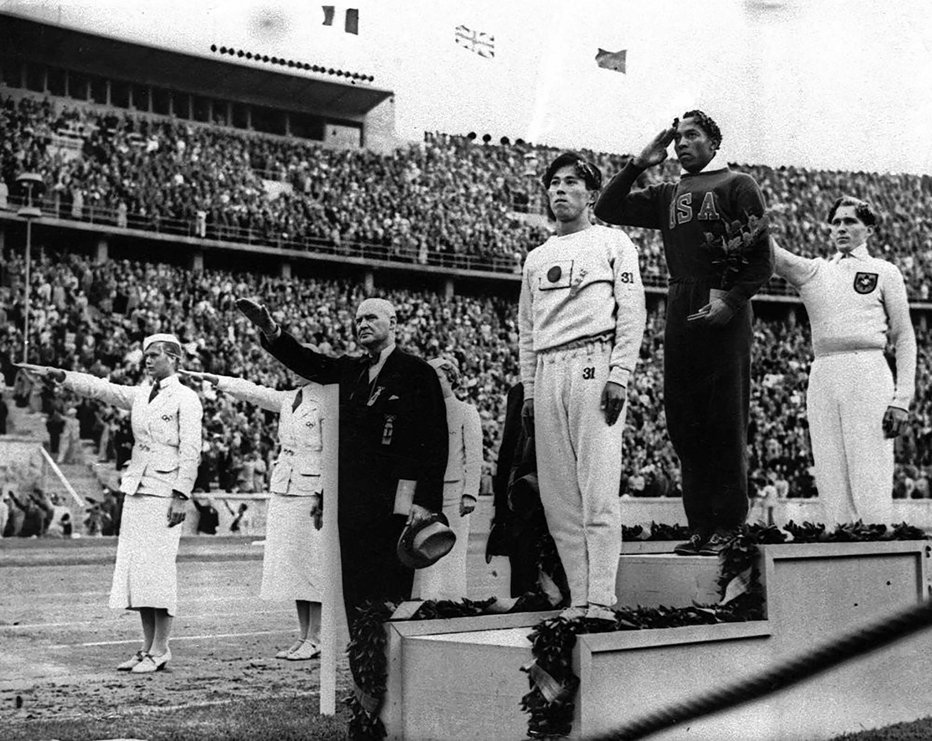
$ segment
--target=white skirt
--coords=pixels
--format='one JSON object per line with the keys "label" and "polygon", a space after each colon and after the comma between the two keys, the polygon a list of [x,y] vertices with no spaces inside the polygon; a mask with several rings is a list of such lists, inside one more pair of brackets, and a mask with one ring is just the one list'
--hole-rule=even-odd
{"label": "white skirt", "polygon": [[322,602],[322,571],[320,563],[320,532],[314,528],[313,519],[310,515],[310,501],[308,497],[273,494],[270,496],[266,522],[265,549],[260,597],[265,600],[299,600],[313,602]]}
{"label": "white skirt", "polygon": [[116,559],[109,602],[109,607],[118,609],[163,608],[171,615],[176,614],[177,600],[177,577],[176,560],[182,529],[181,524],[168,528],[168,513],[171,502],[170,498],[137,494],[125,496],[122,512]]}

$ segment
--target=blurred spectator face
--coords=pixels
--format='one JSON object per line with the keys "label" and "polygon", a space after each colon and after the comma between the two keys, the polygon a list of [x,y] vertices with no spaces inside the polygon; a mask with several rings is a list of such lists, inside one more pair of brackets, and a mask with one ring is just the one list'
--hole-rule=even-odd
{"label": "blurred spectator face", "polygon": [[838,207],[830,223],[831,233],[831,238],[837,250],[841,252],[848,252],[865,243],[873,231],[873,227],[866,226],[857,216],[855,206],[842,205]]}
{"label": "blurred spectator face", "polygon": [[165,353],[163,343],[159,342],[153,342],[144,353],[146,369],[152,378],[157,381],[164,379],[175,372],[175,367],[176,359],[172,356]]}
{"label": "blurred spectator face", "polygon": [[556,219],[561,222],[571,222],[578,218],[593,202],[596,192],[588,189],[586,183],[579,175],[575,166],[568,165],[556,171],[549,182],[547,191],[550,207]]}
{"label": "blurred spectator face", "polygon": [[371,353],[381,352],[395,336],[396,320],[391,304],[386,301],[378,299],[367,299],[360,304],[356,314],[355,323],[358,343]]}
{"label": "blurred spectator face", "polygon": [[678,123],[675,138],[675,151],[681,165],[687,172],[695,173],[701,171],[712,159],[717,149],[706,132],[699,126],[694,118],[685,118]]}

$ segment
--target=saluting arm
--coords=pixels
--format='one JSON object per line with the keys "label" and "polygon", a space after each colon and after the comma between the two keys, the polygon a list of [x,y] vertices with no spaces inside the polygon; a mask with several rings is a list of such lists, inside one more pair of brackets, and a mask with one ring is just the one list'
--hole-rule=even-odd
{"label": "saluting arm", "polygon": [[101,401],[123,409],[131,409],[140,387],[116,384],[88,374],[71,371],[66,371],[63,386],[68,389],[84,397]]}
{"label": "saluting arm", "polygon": [[659,214],[656,201],[659,191],[654,187],[631,192],[633,184],[643,171],[666,160],[668,147],[673,142],[676,132],[676,121],[672,126],[664,129],[656,135],[640,153],[629,161],[619,174],[615,176],[604,190],[595,207],[594,212],[597,217],[608,223],[619,225],[637,226],[647,228],[660,228]]}
{"label": "saluting arm", "polygon": [[280,329],[278,335],[273,339],[268,339],[264,334],[260,340],[264,348],[289,369],[307,379],[322,384],[335,383],[339,381],[339,367],[338,360],[303,346],[289,333]]}
{"label": "saluting arm", "polygon": [[217,387],[220,391],[228,393],[238,399],[255,405],[272,412],[280,413],[285,399],[288,395],[287,391],[277,390],[254,383],[244,379],[225,376],[219,376]]}
{"label": "saluting arm", "polygon": [[815,274],[816,268],[815,260],[796,255],[778,245],[775,240],[771,238],[774,255],[774,274],[784,279],[794,287],[798,288],[805,284]]}

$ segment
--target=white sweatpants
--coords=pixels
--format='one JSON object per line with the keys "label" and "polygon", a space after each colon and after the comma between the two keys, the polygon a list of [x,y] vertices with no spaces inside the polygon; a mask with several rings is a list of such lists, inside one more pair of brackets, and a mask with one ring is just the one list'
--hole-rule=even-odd
{"label": "white sweatpants", "polygon": [[461,600],[467,596],[467,567],[466,563],[471,515],[460,517],[460,505],[465,481],[444,482],[444,496],[442,512],[447,518],[450,527],[456,536],[456,540],[453,549],[433,565],[415,571],[412,592],[412,599],[433,600]]}
{"label": "white sweatpants", "polygon": [[828,526],[861,520],[867,524],[891,524],[894,457],[893,440],[884,438],[882,418],[894,395],[894,382],[886,359],[881,351],[863,351],[817,357],[812,365],[807,396],[807,410],[815,467],[816,484]]}
{"label": "white sweatpants", "polygon": [[621,541],[619,491],[622,463],[622,442],[626,405],[615,424],[609,427],[600,406],[601,395],[608,377],[611,343],[595,342],[579,348],[541,353],[538,357],[534,401],[536,454],[541,498],[550,532],[554,540],[567,577],[572,605],[595,603],[611,606],[616,602],[615,589]]}

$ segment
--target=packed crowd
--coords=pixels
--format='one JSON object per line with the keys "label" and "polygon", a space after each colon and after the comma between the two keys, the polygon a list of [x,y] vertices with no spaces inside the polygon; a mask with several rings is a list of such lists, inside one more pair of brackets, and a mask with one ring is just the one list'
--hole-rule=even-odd
{"label": "packed crowd", "polygon": [[[49,186],[45,205],[62,216],[216,238],[427,263],[517,271],[528,248],[543,241],[548,231],[538,223],[522,221],[514,213],[539,211],[538,171],[558,150],[522,142],[493,144],[467,137],[433,133],[384,155],[365,150],[335,150],[309,141],[262,136],[166,118],[63,105],[52,99],[0,97],[0,176],[9,188],[21,171],[37,171]],[[774,215],[773,233],[781,244],[804,255],[824,254],[827,243],[825,216],[832,199],[842,191],[871,201],[882,214],[874,251],[901,267],[912,298],[928,301],[932,266],[932,180],[927,176],[815,171],[796,167],[740,166],[756,178]],[[641,254],[642,272],[648,281],[661,282],[666,273],[658,234],[631,230]],[[64,128],[82,133],[82,150],[72,153],[54,144],[52,134]],[[608,177],[623,165],[625,156],[586,152]],[[645,181],[675,177],[678,168],[672,160],[644,175]]]}
{"label": "packed crowd", "polygon": [[[136,383],[142,376],[141,338],[159,331],[175,331],[186,345],[186,367],[243,378],[274,387],[289,387],[300,382],[261,349],[255,330],[234,307],[235,298],[257,294],[275,310],[275,318],[302,340],[332,354],[360,352],[353,338],[353,312],[362,295],[361,286],[347,282],[274,278],[217,271],[197,273],[162,264],[121,261],[96,264],[82,255],[42,253],[35,260],[31,330],[32,361],[43,364],[83,370],[124,383]],[[484,462],[494,467],[503,420],[505,392],[518,379],[516,307],[506,299],[460,295],[445,299],[436,293],[400,289],[384,293],[399,310],[398,344],[428,358],[447,353],[457,358],[463,371],[463,396],[480,410],[484,439]],[[795,496],[814,496],[804,399],[811,353],[808,327],[757,320],[753,369],[750,445],[754,489],[779,481]],[[630,389],[625,446],[625,470],[620,493],[636,496],[677,496],[679,487],[678,463],[666,433],[663,415],[663,316],[655,312],[649,316],[638,369]],[[264,491],[275,445],[275,417],[206,386],[200,390],[204,407],[204,449],[196,489],[249,492]],[[50,414],[75,415],[83,437],[97,441],[102,460],[125,461],[132,444],[127,415],[85,400],[69,399],[40,386],[32,389],[11,363],[22,343],[22,266],[17,255],[0,255],[0,312],[0,369],[19,402]],[[903,497],[928,494],[927,474],[932,468],[932,336],[920,330],[916,401],[910,427],[898,443],[898,491]]]}

